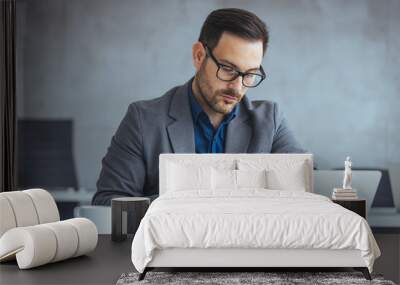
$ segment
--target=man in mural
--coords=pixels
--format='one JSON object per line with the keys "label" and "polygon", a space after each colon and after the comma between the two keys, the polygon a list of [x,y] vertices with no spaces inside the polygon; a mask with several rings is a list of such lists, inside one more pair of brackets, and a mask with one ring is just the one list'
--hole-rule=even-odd
{"label": "man in mural", "polygon": [[198,41],[192,45],[192,58],[196,75],[183,85],[174,87],[159,98],[132,103],[111,141],[111,145],[102,161],[102,169],[97,184],[98,190],[93,199],[93,204],[108,205],[113,197],[128,196],[158,196],[158,170],[159,154],[164,153],[300,153],[304,151],[294,137],[276,103],[268,101],[250,101],[245,94],[249,89],[258,87],[267,76],[261,64],[267,48],[269,37],[266,25],[253,13],[239,9],[218,9],[209,14],[202,27]]}

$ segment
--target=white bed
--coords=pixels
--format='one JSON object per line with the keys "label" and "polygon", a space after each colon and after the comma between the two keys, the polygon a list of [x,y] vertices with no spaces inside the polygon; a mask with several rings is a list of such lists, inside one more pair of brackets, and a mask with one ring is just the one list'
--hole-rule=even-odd
{"label": "white bed", "polygon": [[[140,279],[144,278],[146,271],[156,267],[294,267],[353,267],[361,270],[368,280],[372,271],[374,260],[381,254],[366,220],[350,211],[332,202],[327,198],[313,193],[313,163],[311,154],[161,154],[159,163],[160,181],[160,197],[153,202],[142,221],[132,243],[132,261],[137,270],[142,273]],[[234,175],[234,189],[230,179],[230,174]],[[197,169],[195,173],[189,169]]]}

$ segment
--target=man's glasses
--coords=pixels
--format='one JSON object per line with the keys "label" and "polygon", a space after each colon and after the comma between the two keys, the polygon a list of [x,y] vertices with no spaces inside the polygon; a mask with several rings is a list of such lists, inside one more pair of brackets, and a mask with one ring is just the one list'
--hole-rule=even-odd
{"label": "man's glasses", "polygon": [[207,54],[214,62],[218,68],[216,73],[216,77],[221,80],[227,82],[235,80],[237,77],[242,76],[242,83],[245,87],[252,88],[257,86],[267,77],[261,65],[259,71],[255,72],[242,72],[233,68],[233,67],[220,63],[214,56],[209,48],[206,44],[203,44]]}

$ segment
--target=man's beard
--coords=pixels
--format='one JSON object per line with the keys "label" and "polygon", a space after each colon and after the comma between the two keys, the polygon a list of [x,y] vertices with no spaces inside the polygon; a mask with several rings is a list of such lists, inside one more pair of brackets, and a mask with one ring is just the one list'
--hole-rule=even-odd
{"label": "man's beard", "polygon": [[[202,66],[196,75],[195,83],[200,96],[202,97],[204,102],[207,104],[210,109],[217,113],[225,115],[231,112],[237,103],[240,102],[241,97],[240,93],[235,90],[230,88],[228,89],[220,89],[213,92],[211,87],[204,73],[204,66]],[[222,95],[227,95],[236,99],[236,102],[226,103]]]}

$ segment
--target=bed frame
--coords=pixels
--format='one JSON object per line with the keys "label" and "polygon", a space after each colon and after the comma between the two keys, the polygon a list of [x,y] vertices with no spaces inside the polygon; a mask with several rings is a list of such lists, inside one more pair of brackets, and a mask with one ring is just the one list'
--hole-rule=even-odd
{"label": "bed frame", "polygon": [[239,248],[215,249],[170,248],[172,249],[155,250],[152,260],[145,269],[139,276],[139,280],[143,280],[147,272],[157,268],[228,268],[237,271],[251,271],[255,268],[263,269],[280,268],[284,268],[290,271],[290,268],[308,268],[312,269],[316,268],[320,269],[322,268],[331,269],[340,267],[353,268],[354,270],[361,271],[367,280],[372,279],[359,250],[339,250],[317,249],[237,249]]}
{"label": "bed frame", "polygon": [[[307,268],[311,269],[320,268],[353,268],[354,270],[361,271],[367,280],[371,280],[371,276],[359,250],[302,249],[277,249],[221,248],[200,249],[196,248],[168,248],[170,249],[155,250],[152,261],[148,264],[143,273],[139,274],[139,280],[143,280],[147,272],[151,270],[163,268],[183,268],[187,269],[196,268],[216,269],[221,268],[228,268],[237,271],[253,271],[254,268],[259,269],[284,268],[288,270],[298,268]],[[308,173],[306,173],[309,181],[313,181],[313,165],[312,154],[203,154],[199,155],[193,154],[161,154],[159,163],[160,185],[160,195],[165,192],[164,186],[166,181],[166,176],[167,162],[170,161],[186,159],[194,160],[201,159],[206,159],[212,161],[216,159],[239,159],[237,158],[279,159],[304,160],[307,164]],[[311,182],[306,190],[313,193],[313,183]]]}

